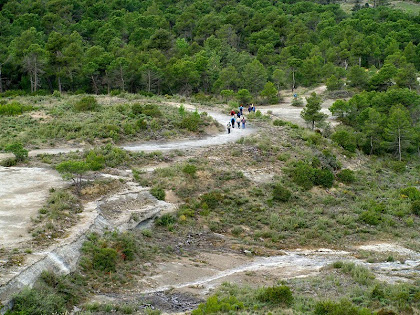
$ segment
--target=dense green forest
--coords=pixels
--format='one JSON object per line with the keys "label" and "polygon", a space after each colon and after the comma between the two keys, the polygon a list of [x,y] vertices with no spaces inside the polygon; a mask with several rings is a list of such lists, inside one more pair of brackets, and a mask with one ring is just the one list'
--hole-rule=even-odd
{"label": "dense green forest", "polygon": [[[325,1],[312,2],[253,0],[136,1],[132,0],[74,0],[2,0],[0,4],[0,93],[14,88],[33,92],[41,90],[104,93],[116,90],[164,94],[219,93],[223,90],[247,89],[256,96],[269,81],[277,87],[308,86],[331,79],[350,77],[353,86],[371,90],[385,90],[392,85],[413,89],[417,86],[416,70],[420,69],[420,17],[411,15],[385,7],[369,8],[359,5],[351,15],[346,14],[338,4],[329,4]],[[369,73],[359,67],[370,68]]]}

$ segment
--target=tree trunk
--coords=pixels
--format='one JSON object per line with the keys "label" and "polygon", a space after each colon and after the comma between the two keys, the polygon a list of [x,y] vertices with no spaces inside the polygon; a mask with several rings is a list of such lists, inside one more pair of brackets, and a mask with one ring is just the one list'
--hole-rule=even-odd
{"label": "tree trunk", "polygon": [[313,119],[312,121],[312,129],[313,131],[315,126],[315,122]]}
{"label": "tree trunk", "polygon": [[34,92],[38,91],[37,90],[38,82],[38,72],[37,63],[35,59],[34,70]]}
{"label": "tree trunk", "polygon": [[370,147],[371,145],[370,151],[370,155],[372,155],[373,151],[373,136],[371,136],[370,139]]}
{"label": "tree trunk", "polygon": [[346,59],[344,61],[345,69],[346,71],[348,67],[348,63]]}
{"label": "tree trunk", "polygon": [[296,71],[292,70],[292,93],[294,91],[295,85],[295,72]]}
{"label": "tree trunk", "polygon": [[125,91],[125,84],[123,75],[122,66],[120,66],[120,74],[122,85],[122,91]]}
{"label": "tree trunk", "polygon": [[30,75],[30,79],[31,89],[31,93],[35,92],[34,91],[34,80],[32,75]]}
{"label": "tree trunk", "polygon": [[91,77],[95,93],[96,94],[98,94],[98,89],[94,76],[92,75]]}
{"label": "tree trunk", "polygon": [[147,72],[147,92],[151,92],[151,72],[149,69]]}
{"label": "tree trunk", "polygon": [[399,157],[399,161],[401,161],[401,136],[400,129],[398,129],[398,149]]}
{"label": "tree trunk", "polygon": [[62,77],[58,76],[58,84],[60,95],[62,93],[62,89],[61,78]]}
{"label": "tree trunk", "polygon": [[359,56],[359,67],[361,67],[361,56]]}

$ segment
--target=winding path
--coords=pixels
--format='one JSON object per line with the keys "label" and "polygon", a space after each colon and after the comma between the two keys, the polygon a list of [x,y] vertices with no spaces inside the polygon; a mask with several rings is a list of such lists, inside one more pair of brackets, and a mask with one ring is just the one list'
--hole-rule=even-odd
{"label": "winding path", "polygon": [[[201,138],[184,139],[175,141],[159,141],[136,143],[121,145],[119,147],[129,151],[138,152],[145,151],[143,152],[180,150],[185,150],[215,145],[225,144],[230,142],[234,142],[245,136],[250,135],[257,130],[248,124],[245,129],[232,128],[231,134],[227,134],[227,132],[222,132],[213,136],[208,136]],[[54,155],[64,153],[76,152],[86,150],[82,147],[63,147],[59,148],[36,149],[29,152],[30,157],[36,156],[42,154],[50,154]],[[216,111],[205,111],[213,118],[224,127],[225,127],[229,120],[229,116]],[[9,153],[0,153],[0,160],[7,158],[14,156]],[[186,106],[188,110],[195,110],[195,107],[191,106]],[[177,105],[174,103],[167,103],[171,105]]]}

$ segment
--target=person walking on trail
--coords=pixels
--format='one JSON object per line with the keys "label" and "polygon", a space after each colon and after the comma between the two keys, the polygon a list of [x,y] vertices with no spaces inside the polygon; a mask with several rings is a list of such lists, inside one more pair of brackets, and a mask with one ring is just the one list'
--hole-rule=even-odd
{"label": "person walking on trail", "polygon": [[252,106],[250,104],[248,107],[248,111],[250,114],[252,110]]}
{"label": "person walking on trail", "polygon": [[243,114],[243,108],[242,103],[239,108],[239,111],[242,116]]}
{"label": "person walking on trail", "polygon": [[236,117],[232,116],[231,121],[232,128],[236,127],[235,126],[235,118]]}
{"label": "person walking on trail", "polygon": [[227,124],[227,129],[229,135],[231,131],[231,123],[230,120]]}
{"label": "person walking on trail", "polygon": [[236,111],[232,109],[230,113],[231,116],[233,116],[237,113],[234,112]]}
{"label": "person walking on trail", "polygon": [[255,106],[256,105],[252,104],[252,112],[255,112],[256,111]]}
{"label": "person walking on trail", "polygon": [[238,116],[236,120],[236,121],[238,128],[239,129],[240,129],[240,125],[241,121],[240,117]]}
{"label": "person walking on trail", "polygon": [[242,129],[246,129],[245,128],[246,121],[245,116],[242,116]]}
{"label": "person walking on trail", "polygon": [[240,118],[240,116],[243,114],[238,111],[237,113],[237,117]]}

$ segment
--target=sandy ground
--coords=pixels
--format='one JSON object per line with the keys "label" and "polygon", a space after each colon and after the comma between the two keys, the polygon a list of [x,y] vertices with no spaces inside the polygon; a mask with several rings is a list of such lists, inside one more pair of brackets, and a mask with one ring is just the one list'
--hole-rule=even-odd
{"label": "sandy ground", "polygon": [[272,285],[276,281],[317,275],[322,268],[336,261],[351,261],[368,267],[375,273],[377,278],[390,283],[410,281],[420,276],[420,271],[416,270],[420,263],[420,254],[407,249],[395,244],[376,244],[369,247],[372,251],[395,253],[405,253],[407,258],[404,262],[394,262],[368,263],[361,259],[356,258],[357,249],[350,251],[340,251],[328,249],[302,250],[284,251],[269,257],[251,257],[247,255],[219,253],[209,253],[203,252],[192,258],[183,258],[179,260],[157,264],[152,276],[140,280],[139,287],[146,288],[141,293],[151,293],[173,289],[194,294],[206,295],[225,281],[255,287],[266,285]]}
{"label": "sandy ground", "polygon": [[31,238],[27,231],[30,224],[30,218],[36,216],[37,212],[42,206],[46,199],[48,194],[48,189],[62,187],[64,183],[59,174],[55,171],[41,168],[30,168],[12,167],[8,168],[0,167],[0,247],[12,247],[20,243],[30,240]]}
{"label": "sandy ground", "polygon": [[[283,99],[282,103],[276,105],[262,106],[258,108],[263,114],[267,114],[271,110],[272,115],[284,120],[292,122],[301,126],[306,126],[305,121],[301,118],[300,114],[304,107],[295,107],[291,105],[293,97],[289,92]],[[327,121],[333,126],[337,125],[339,122],[334,118],[328,108],[333,104],[335,100],[329,99],[325,99],[321,105],[321,112],[328,115]],[[313,91],[319,95],[326,91],[326,85],[322,85],[316,88],[306,91],[297,91],[298,96],[302,98],[305,105],[306,103],[306,99]]]}

